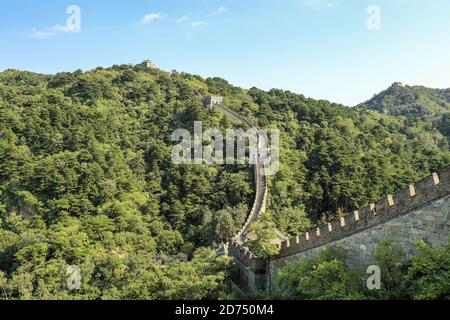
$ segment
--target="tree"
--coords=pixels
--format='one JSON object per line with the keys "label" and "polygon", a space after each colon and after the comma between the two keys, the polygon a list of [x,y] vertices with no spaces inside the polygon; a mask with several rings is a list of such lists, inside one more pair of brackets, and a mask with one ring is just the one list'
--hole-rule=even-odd
{"label": "tree", "polygon": [[422,240],[416,244],[418,252],[412,259],[411,264],[407,271],[406,279],[411,288],[411,294],[413,299],[422,300],[450,300],[450,238],[445,246],[432,248],[424,242]]}
{"label": "tree", "polygon": [[278,238],[275,229],[275,224],[270,216],[266,213],[261,215],[258,221],[254,222],[251,226],[249,230],[250,235],[252,233],[256,236],[257,240],[250,240],[245,243],[244,246],[248,246],[251,252],[260,257],[270,259],[270,257],[274,256],[278,254],[280,249],[277,243]]}
{"label": "tree", "polygon": [[347,268],[345,265],[346,256],[343,252],[332,249],[325,249],[315,256],[303,260],[297,264],[292,264],[280,270],[276,277],[276,282],[281,292],[285,292],[285,296],[292,299],[333,300],[364,299],[364,297],[361,291],[361,285],[357,273]]}
{"label": "tree", "polygon": [[290,235],[295,236],[300,235],[310,229],[312,226],[311,222],[306,213],[304,206],[300,206],[296,208],[287,208],[282,211],[282,214],[279,219],[281,220],[279,223],[281,229]]}
{"label": "tree", "polygon": [[8,299],[7,288],[7,278],[6,280],[5,275],[1,270],[0,273],[0,293],[3,301]]}
{"label": "tree", "polygon": [[234,235],[236,228],[231,212],[227,209],[216,212],[215,223],[216,227],[215,228],[216,239],[218,243],[224,243],[228,241]]}
{"label": "tree", "polygon": [[229,272],[231,265],[231,258],[227,257],[214,257],[212,251],[201,247],[195,253],[193,259],[189,262],[177,264],[165,270],[163,274],[167,277],[164,290],[161,298],[165,299],[169,298],[182,300],[191,299],[201,300],[202,299],[216,299],[221,287]]}
{"label": "tree", "polygon": [[[195,165],[174,165],[171,160],[171,133],[178,128],[191,129],[194,121],[203,121],[204,129],[243,127],[230,121],[221,113],[204,107],[198,95],[221,94],[229,107],[252,120],[262,128],[277,128],[281,131],[280,171],[268,180],[270,200],[267,214],[251,228],[259,240],[247,244],[259,255],[269,257],[277,253],[275,227],[289,235],[296,235],[318,222],[324,212],[332,219],[341,207],[346,211],[354,210],[450,164],[447,115],[440,120],[382,115],[364,108],[351,108],[277,89],[266,91],[253,88],[248,91],[234,86],[219,78],[204,79],[199,76],[159,70],[146,70],[127,65],[119,65],[109,68],[45,75],[15,70],[0,71],[0,239],[0,262],[3,274],[1,289],[12,299],[124,299],[188,297],[217,297],[217,283],[222,283],[226,267],[213,259],[192,260],[197,249],[203,246],[212,247],[231,238],[244,224],[254,199],[253,167],[235,165],[217,166]],[[64,284],[66,266],[74,263],[82,269],[84,279],[81,291],[68,291]],[[319,278],[334,270],[341,275],[341,266],[328,261]],[[409,104],[417,97],[407,95],[402,99]],[[201,288],[198,295],[189,279]],[[435,92],[433,99],[449,92]],[[416,283],[417,293],[424,285]],[[433,269],[440,278],[441,269]],[[175,290],[178,283],[184,290]]]}
{"label": "tree", "polygon": [[[220,241],[227,241],[242,225],[253,197],[251,168],[240,166],[175,166],[171,160],[171,133],[178,128],[192,128],[192,121],[203,121],[205,129],[234,123],[225,121],[222,114],[204,108],[195,90],[208,94],[208,85],[203,78],[155,70],[145,70],[125,65],[105,69],[99,68],[92,71],[43,75],[13,70],[0,72],[0,239],[0,261],[2,272],[0,276],[0,296],[15,299],[157,299],[214,297],[226,276],[227,264],[219,258],[207,258],[194,258],[196,250],[204,245],[213,246],[216,239],[214,232],[217,223]],[[81,268],[83,281],[80,290],[69,291],[65,286],[66,270],[70,264]],[[232,93],[244,94],[243,90],[229,90],[227,82],[217,81],[217,85]],[[183,288],[164,290],[167,283],[183,284]],[[223,210],[217,222],[213,213]],[[220,194],[220,202],[213,197]]]}
{"label": "tree", "polygon": [[374,256],[375,263],[380,267],[382,278],[382,289],[381,293],[384,298],[392,299],[396,299],[405,297],[406,291],[405,285],[406,263],[406,252],[403,246],[399,243],[389,239],[386,239],[380,242],[375,251]]}

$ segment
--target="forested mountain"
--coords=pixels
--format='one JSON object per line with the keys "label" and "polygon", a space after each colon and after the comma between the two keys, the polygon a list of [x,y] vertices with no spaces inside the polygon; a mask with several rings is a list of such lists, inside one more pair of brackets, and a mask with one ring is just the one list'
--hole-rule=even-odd
{"label": "forested mountain", "polygon": [[[214,298],[215,290],[225,277],[229,258],[211,258],[211,250],[198,248],[211,246],[229,239],[244,224],[249,206],[253,200],[252,170],[248,167],[224,166],[172,165],[170,133],[179,128],[193,130],[193,121],[203,121],[203,127],[226,128],[232,126],[223,115],[205,108],[192,89],[207,85],[191,77],[154,70],[148,72],[127,65],[106,70],[98,69],[91,72],[63,73],[49,76],[11,70],[0,73],[0,214],[1,218],[0,241],[0,285],[9,297],[32,298],[123,298],[127,299]],[[78,265],[83,271],[83,291],[68,292],[64,282],[67,265]]]}
{"label": "forested mountain", "polygon": [[386,90],[376,95],[371,99],[361,105],[363,107],[374,110],[378,112],[393,115],[435,115],[450,112],[450,89],[432,89],[421,86],[408,86],[397,82]]}
{"label": "forested mountain", "polygon": [[281,169],[278,174],[270,179],[270,211],[278,227],[286,234],[297,235],[309,227],[310,223],[325,222],[343,212],[350,212],[420,179],[432,172],[450,164],[449,135],[449,127],[450,119],[447,115],[433,122],[417,117],[395,117],[360,108],[350,108],[325,101],[319,101],[286,91],[273,89],[268,92],[253,88],[246,93],[251,97],[236,104],[236,110],[258,122],[261,127],[273,127],[281,130]]}
{"label": "forested mountain", "polygon": [[[450,118],[446,116],[433,122],[417,117],[393,117],[362,108],[350,108],[280,90],[240,89],[219,78],[202,79],[198,76],[122,65],[82,72],[46,75],[10,70],[0,73],[0,294],[7,298],[141,299],[202,298],[218,298],[231,261],[224,257],[214,257],[211,250],[232,236],[243,224],[254,197],[253,168],[245,166],[174,165],[171,160],[171,133],[178,128],[193,130],[193,121],[202,121],[205,128],[225,129],[235,126],[221,112],[204,108],[199,94],[222,95],[227,106],[256,121],[263,128],[278,128],[281,132],[281,167],[277,175],[269,178],[270,195],[268,219],[286,234],[297,235],[312,225],[358,207],[417,180],[433,171],[450,164],[449,133]],[[64,281],[68,264],[80,266],[83,284],[80,290],[68,291]]]}

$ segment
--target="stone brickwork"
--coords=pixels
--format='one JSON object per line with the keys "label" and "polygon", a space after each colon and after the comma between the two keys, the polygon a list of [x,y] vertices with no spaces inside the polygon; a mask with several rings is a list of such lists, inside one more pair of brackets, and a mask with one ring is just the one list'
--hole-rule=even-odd
{"label": "stone brickwork", "polygon": [[[275,259],[278,259],[322,246],[326,244],[379,226],[395,218],[398,218],[426,206],[430,205],[435,201],[447,197],[450,193],[450,168],[447,168],[424,179],[416,184],[404,189],[377,202],[345,216],[319,228],[311,230],[301,237],[294,238],[282,243],[280,255]],[[431,219],[425,217],[422,219]]]}
{"label": "stone brickwork", "polygon": [[419,240],[423,240],[432,245],[444,245],[449,236],[450,224],[450,195],[444,198],[433,202],[426,206],[416,210],[406,215],[400,216],[380,225],[342,239],[331,242],[321,246],[277,259],[270,264],[271,274],[274,275],[278,269],[286,265],[287,262],[295,262],[300,260],[317,254],[322,250],[326,248],[336,248],[343,249],[348,254],[350,266],[360,270],[366,270],[368,266],[374,264],[373,257],[374,252],[378,244],[383,240],[388,238],[397,241],[403,245],[407,251],[408,256],[412,256],[415,251],[415,241]]}
{"label": "stone brickwork", "polygon": [[153,63],[149,60],[145,60],[139,65],[141,68],[148,69],[157,69],[157,65]]}
{"label": "stone brickwork", "polygon": [[204,97],[204,102],[207,108],[212,109],[217,106],[222,106],[223,104],[223,98],[220,96],[208,96]]}
{"label": "stone brickwork", "polygon": [[[384,198],[361,209],[320,227],[313,229],[301,236],[282,242],[279,255],[268,261],[254,255],[246,248],[242,247],[242,243],[248,232],[249,225],[258,218],[265,209],[268,193],[267,181],[264,172],[264,165],[257,163],[255,167],[255,174],[256,194],[254,204],[245,224],[226,246],[229,255],[235,258],[236,262],[232,274],[232,280],[242,288],[249,291],[260,290],[271,290],[273,285],[273,278],[277,271],[289,262],[296,262],[315,254],[323,249],[331,247],[344,249],[349,254],[349,263],[354,267],[363,269],[372,264],[372,257],[375,249],[381,241],[388,238],[398,241],[404,245],[409,255],[413,254],[415,241],[424,240],[433,245],[444,244],[449,236],[450,194],[450,167],[432,175],[417,183]],[[241,116],[224,105],[221,97],[209,97],[204,98],[205,105],[210,108],[217,107],[231,118],[241,120],[258,131],[259,127],[249,119]]]}
{"label": "stone brickwork", "polygon": [[268,267],[268,263],[265,259],[259,258],[246,249],[241,247],[236,241],[229,244],[229,255],[235,258],[235,263],[232,272],[232,282],[249,291],[253,291],[257,289],[262,290],[266,290],[267,286],[267,280],[266,271]]}
{"label": "stone brickwork", "polygon": [[313,229],[301,236],[282,242],[280,253],[268,263],[240,247],[238,243],[234,243],[233,251],[237,257],[238,263],[239,284],[248,290],[261,289],[270,289],[273,278],[277,271],[289,262],[296,262],[315,254],[323,249],[331,247],[345,249],[349,255],[349,262],[352,266],[363,270],[373,263],[372,258],[374,250],[381,241],[387,238],[398,241],[404,245],[409,255],[414,253],[414,243],[418,240],[423,240],[433,245],[440,245],[445,243],[449,236],[450,224],[449,220],[450,212],[450,167],[428,177],[417,183],[386,197],[379,201],[318,228]]}

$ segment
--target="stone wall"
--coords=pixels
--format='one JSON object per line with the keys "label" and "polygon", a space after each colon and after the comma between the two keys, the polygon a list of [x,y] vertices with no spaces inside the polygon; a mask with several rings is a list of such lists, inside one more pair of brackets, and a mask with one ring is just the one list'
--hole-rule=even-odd
{"label": "stone wall", "polygon": [[349,263],[351,267],[364,271],[369,266],[374,264],[373,257],[374,252],[378,244],[383,240],[388,238],[399,242],[404,246],[407,251],[408,256],[412,256],[415,251],[415,241],[419,240],[423,240],[432,245],[444,245],[449,236],[450,222],[450,195],[443,199],[437,200],[426,206],[416,210],[406,215],[400,216],[385,223],[347,237],[326,244],[315,248],[297,253],[277,259],[271,262],[270,266],[272,276],[281,268],[289,262],[295,262],[317,254],[322,250],[326,248],[335,248],[344,249],[349,258]]}
{"label": "stone wall", "polygon": [[[240,242],[244,241],[248,232],[251,223],[258,219],[262,213],[264,213],[266,209],[266,205],[268,194],[267,178],[265,174],[265,168],[264,163],[261,162],[259,158],[257,158],[257,162],[255,165],[255,197],[251,211],[247,218],[245,223],[238,232],[233,238],[234,241]],[[240,115],[231,109],[222,104],[217,106],[217,107],[229,117],[235,120],[238,120],[243,122],[251,128],[255,129],[259,134],[259,127],[253,122],[249,119]],[[258,135],[258,139],[263,139],[262,135]],[[260,144],[258,142],[258,148],[260,148]],[[267,141],[265,145],[268,145]],[[258,154],[260,151],[258,149]]]}
{"label": "stone wall", "polygon": [[223,98],[220,96],[208,96],[204,97],[204,102],[207,107],[211,109],[216,106],[220,106],[223,105]]}
{"label": "stone wall", "polygon": [[[267,178],[265,174],[265,168],[263,163],[257,157],[257,162],[254,167],[255,173],[255,197],[252,208],[247,218],[245,223],[229,243],[224,246],[224,251],[230,256],[234,257],[235,262],[231,277],[233,282],[246,290],[253,291],[257,289],[266,290],[268,262],[265,260],[254,255],[247,249],[241,246],[247,235],[250,225],[254,221],[266,210],[266,203],[268,195]],[[225,106],[221,97],[214,97],[208,96],[204,98],[205,105],[210,108],[215,107],[219,109],[228,117],[234,121],[241,121],[258,132],[259,128],[256,124],[246,117],[240,115],[233,110]],[[259,140],[263,137],[259,135]]]}
{"label": "stone wall", "polygon": [[395,218],[398,218],[422,207],[430,205],[433,201],[444,198],[450,194],[450,168],[446,168],[440,172],[433,175],[392,195],[390,195],[377,202],[345,216],[319,228],[310,231],[300,237],[294,238],[282,243],[280,255],[274,259],[278,259],[325,245],[326,244],[381,225]]}
{"label": "stone wall", "polygon": [[[414,243],[418,240],[423,240],[433,245],[440,245],[445,243],[449,236],[450,224],[449,220],[450,212],[450,168],[447,168],[421,181],[366,207],[345,216],[319,228],[313,229],[301,236],[282,242],[280,254],[267,263],[236,245],[235,252],[239,249],[240,272],[245,274],[240,276],[241,286],[249,290],[269,288],[277,271],[290,262],[296,262],[315,254],[326,248],[342,248],[348,252],[350,266],[364,270],[373,263],[372,258],[375,249],[382,240],[388,238],[398,241],[404,245],[409,255],[414,253]],[[261,280],[265,273],[266,281]],[[257,274],[257,279],[252,275]],[[264,266],[270,266],[264,270]]]}
{"label": "stone wall", "polygon": [[266,271],[268,268],[268,262],[264,259],[257,257],[245,248],[243,248],[236,242],[232,242],[229,247],[229,254],[234,257],[235,261],[231,277],[233,282],[242,288],[249,291],[255,291],[256,289],[263,290],[267,290],[267,278]]}

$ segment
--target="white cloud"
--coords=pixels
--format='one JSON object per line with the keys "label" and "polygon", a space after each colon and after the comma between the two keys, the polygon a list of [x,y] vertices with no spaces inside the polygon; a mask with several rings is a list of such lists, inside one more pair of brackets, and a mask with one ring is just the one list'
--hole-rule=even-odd
{"label": "white cloud", "polygon": [[191,25],[193,28],[197,28],[202,27],[207,25],[207,23],[203,21],[194,21],[196,22],[192,22]]}
{"label": "white cloud", "polygon": [[326,9],[330,9],[336,6],[336,4],[337,0],[307,0],[306,3],[307,5],[313,9],[313,10],[318,11]]}
{"label": "white cloud", "polygon": [[185,16],[183,16],[176,20],[177,23],[182,23],[188,20],[189,20],[189,16],[187,15]]}
{"label": "white cloud", "polygon": [[59,34],[66,33],[77,33],[81,32],[81,11],[80,7],[73,5],[67,7],[66,13],[71,15],[67,19],[65,25],[57,24],[52,27],[48,27],[40,29],[33,28],[30,34],[25,33],[24,35],[27,36],[38,39],[46,39],[51,38]]}
{"label": "white cloud", "polygon": [[164,18],[165,17],[161,15],[161,13],[157,12],[159,13],[154,13],[146,14],[141,20],[142,23],[144,24],[148,24],[156,20],[159,20]]}
{"label": "white cloud", "polygon": [[32,32],[29,34],[24,34],[32,38],[39,39],[48,39],[62,33],[71,33],[80,32],[81,30],[82,29],[72,28],[74,27],[63,26],[59,24],[49,28],[45,28],[40,30],[36,29],[32,29]]}
{"label": "white cloud", "polygon": [[63,26],[59,24],[58,24],[53,27],[50,29],[57,33],[72,32],[79,32],[74,29],[66,26]]}
{"label": "white cloud", "polygon": [[39,31],[41,30],[32,29],[32,30],[31,34],[25,34],[33,38],[40,39],[47,39],[52,37],[56,35],[56,33],[48,31]]}
{"label": "white cloud", "polygon": [[217,9],[219,10],[217,10],[213,13],[212,13],[207,16],[211,16],[209,17],[220,15],[228,11],[228,9],[223,6],[222,6]]}

